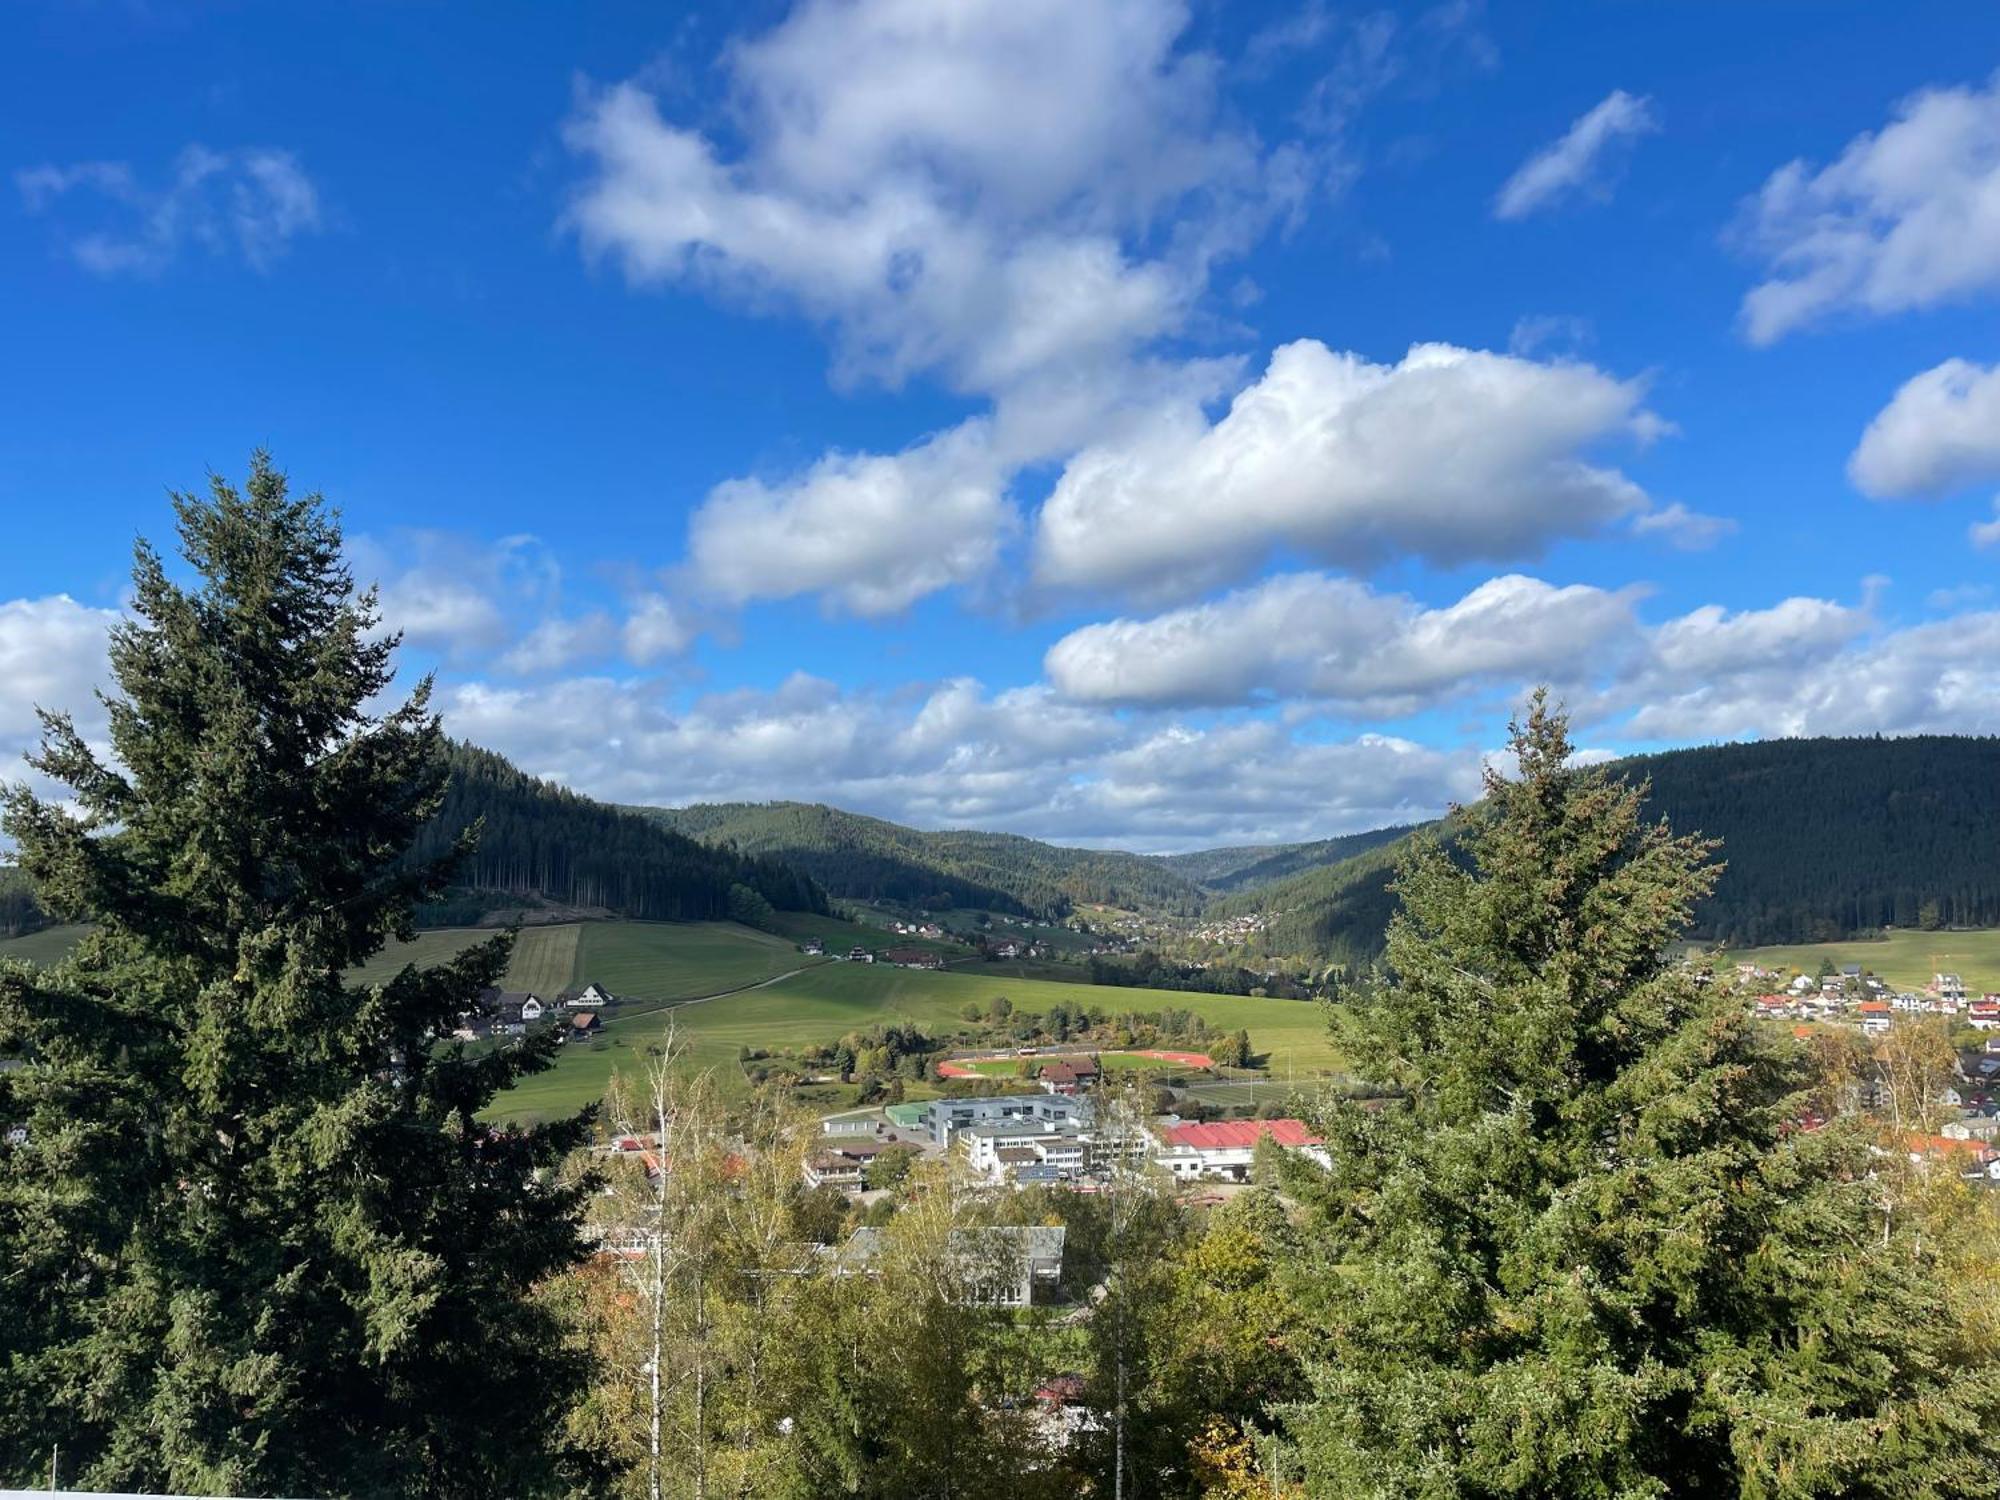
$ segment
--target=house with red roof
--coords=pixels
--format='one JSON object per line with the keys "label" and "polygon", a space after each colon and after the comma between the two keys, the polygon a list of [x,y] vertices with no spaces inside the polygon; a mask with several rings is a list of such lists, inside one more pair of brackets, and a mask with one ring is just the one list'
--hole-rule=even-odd
{"label": "house with red roof", "polygon": [[1257,1144],[1267,1135],[1283,1148],[1306,1156],[1322,1165],[1331,1165],[1322,1140],[1298,1119],[1285,1118],[1204,1123],[1181,1122],[1163,1126],[1154,1159],[1177,1180],[1219,1179],[1235,1181],[1247,1181]]}
{"label": "house with red roof", "polygon": [[1948,1164],[1964,1175],[1979,1175],[2000,1176],[2000,1149],[1988,1142],[1972,1139],[1960,1139],[1949,1136],[1911,1133],[1903,1138],[1912,1163],[1936,1162]]}
{"label": "house with red roof", "polygon": [[1860,1023],[1864,1032],[1871,1035],[1886,1033],[1890,1028],[1893,1017],[1892,1005],[1886,1001],[1870,1000],[1861,1002],[1859,1009]]}

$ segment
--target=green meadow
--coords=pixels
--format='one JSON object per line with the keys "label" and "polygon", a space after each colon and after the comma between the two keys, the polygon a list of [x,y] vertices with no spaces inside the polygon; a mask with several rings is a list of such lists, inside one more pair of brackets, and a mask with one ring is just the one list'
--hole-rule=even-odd
{"label": "green meadow", "polygon": [[[756,984],[801,967],[823,962],[800,954],[790,939],[726,922],[685,923],[614,921],[529,926],[521,930],[502,983],[505,988],[532,991],[550,997],[568,987],[594,980],[633,1002],[632,1009],[649,1008]],[[497,934],[490,927],[421,930],[411,942],[392,944],[349,976],[360,983],[380,983],[410,963],[422,967],[442,962]],[[59,927],[0,942],[0,956],[45,963],[61,960],[87,928]],[[835,924],[851,935],[853,927]]]}
{"label": "green meadow", "polygon": [[1897,989],[1921,990],[1938,971],[1959,974],[1971,992],[2000,992],[2000,929],[1955,931],[1897,931],[1878,939],[1755,948],[1726,952],[1721,960],[1723,967],[1750,960],[1768,968],[1795,968],[1816,974],[1823,960],[1838,966],[1858,962]]}
{"label": "green meadow", "polygon": [[[1191,1074],[1197,1071],[1184,1064],[1135,1052],[1105,1051],[1090,1055],[1103,1071],[1164,1072]],[[1027,1078],[1047,1063],[1062,1060],[1063,1054],[1052,1053],[1023,1058],[997,1058],[957,1064],[983,1077]]]}
{"label": "green meadow", "polygon": [[0,959],[15,959],[37,964],[53,964],[66,957],[89,928],[83,925],[57,925],[19,937],[0,939]]}
{"label": "green meadow", "polygon": [[[1246,1029],[1274,1079],[1309,1078],[1339,1064],[1322,1007],[1305,1002],[1092,986],[1081,982],[1019,977],[977,963],[937,972],[809,958],[796,950],[794,938],[819,934],[833,944],[882,946],[881,934],[832,919],[786,917],[784,936],[726,923],[588,922],[529,927],[521,933],[503,984],[548,995],[593,979],[626,999],[597,1040],[567,1046],[555,1069],[524,1081],[496,1104],[495,1116],[518,1120],[566,1113],[602,1096],[614,1068],[637,1071],[670,1022],[687,1048],[688,1067],[713,1067],[730,1092],[748,1087],[737,1061],[742,1047],[773,1049],[814,1044],[878,1023],[912,1021],[936,1031],[957,1026],[967,1003],[983,1007],[1004,994],[1017,1010],[1043,1014],[1057,1004],[1116,1013],[1174,1008],[1196,1011],[1220,1032]],[[407,963],[436,964],[493,935],[490,929],[428,930],[374,958],[355,977],[377,983]],[[0,943],[0,955],[53,962],[69,950],[81,930],[68,927]]]}
{"label": "green meadow", "polygon": [[1056,1004],[1119,1011],[1195,1010],[1220,1031],[1249,1030],[1254,1050],[1268,1058],[1273,1078],[1308,1078],[1338,1065],[1324,1010],[1314,1003],[994,978],[974,972],[902,970],[876,964],[823,964],[767,987],[647,1013],[623,1015],[607,1024],[602,1039],[568,1046],[554,1070],[520,1082],[491,1112],[500,1118],[527,1119],[565,1113],[601,1096],[614,1068],[636,1073],[671,1022],[691,1068],[711,1067],[731,1092],[747,1087],[737,1061],[742,1047],[773,1049],[825,1042],[872,1024],[909,1020],[936,1030],[956,1026],[967,1003],[985,1006],[1002,994],[1020,1011],[1043,1013]]}

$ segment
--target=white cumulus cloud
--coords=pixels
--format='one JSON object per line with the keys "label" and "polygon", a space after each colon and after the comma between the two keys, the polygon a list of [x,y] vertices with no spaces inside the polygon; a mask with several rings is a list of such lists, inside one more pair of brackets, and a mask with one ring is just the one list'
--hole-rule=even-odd
{"label": "white cumulus cloud", "polygon": [[1173,706],[1241,704],[1263,696],[1323,700],[1351,711],[1398,716],[1451,700],[1488,683],[1515,690],[1538,681],[1571,680],[1617,651],[1634,632],[1633,596],[1582,585],[1562,587],[1514,574],[1488,580],[1448,607],[1428,608],[1405,596],[1378,594],[1356,581],[1317,574],[1281,575],[1219,600],[1141,620],[1123,619],[1084,627],[1058,641],[1047,654],[1044,671],[1057,690],[1082,701]]}
{"label": "white cumulus cloud", "polygon": [[1012,528],[1004,488],[1021,466],[1064,455],[1166,392],[1215,387],[1220,364],[1160,357],[1156,341],[1187,331],[1217,263],[1238,254],[1311,191],[1312,172],[1295,142],[1268,150],[1221,106],[1221,61],[1185,41],[1191,14],[1185,0],[962,0],[801,0],[781,21],[724,53],[733,109],[718,125],[675,118],[655,93],[632,81],[587,93],[565,131],[583,171],[564,220],[588,255],[615,264],[635,285],[684,284],[805,316],[830,331],[838,380],[932,377],[993,405],[957,433],[889,453],[831,452],[795,479],[740,478],[718,488],[696,518],[688,542],[718,594],[743,601],[814,591],[842,610],[883,614],[984,571]]}
{"label": "white cumulus cloud", "polygon": [[1015,518],[1005,496],[1005,474],[992,453],[986,423],[976,418],[897,455],[828,453],[803,473],[772,485],[756,479],[731,480],[717,487],[689,520],[689,562],[699,586],[733,604],[813,593],[854,614],[876,616],[898,612],[931,592],[976,578],[990,567]]}
{"label": "white cumulus cloud", "polygon": [[1983,367],[1962,359],[1950,359],[1909,379],[1871,422],[1849,461],[1848,474],[1859,489],[1876,498],[1940,496],[2000,477],[2000,367]]}
{"label": "white cumulus cloud", "polygon": [[1837,312],[1883,315],[1939,306],[2000,287],[2000,73],[1982,87],[1940,87],[1923,90],[1902,101],[1888,126],[1856,137],[1833,163],[1819,169],[1796,160],[1774,172],[1743,212],[1742,238],[1769,263],[1769,277],[1746,294],[1741,321],[1749,341],[1762,345]]}
{"label": "white cumulus cloud", "polygon": [[1087,448],[1070,461],[1040,514],[1034,539],[1037,580],[1051,587],[1112,587],[1146,597],[1185,596],[1250,571],[1279,545],[1346,566],[1406,554],[1445,564],[1532,555],[1557,537],[1586,535],[1648,508],[1645,494],[1623,474],[1584,456],[1606,440],[1646,441],[1665,425],[1644,408],[1641,386],[1576,362],[1543,362],[1440,344],[1418,345],[1399,363],[1387,366],[1304,339],[1277,349],[1262,377],[1237,394],[1225,416],[1214,422],[1194,403],[1172,404],[1125,441]]}
{"label": "white cumulus cloud", "polygon": [[64,594],[0,601],[0,786],[22,780],[44,795],[63,796],[67,791],[29,769],[22,758],[40,745],[43,730],[36,710],[68,713],[83,737],[101,747],[109,725],[94,690],[108,684],[108,634],[121,618],[117,611],[87,606]]}
{"label": "white cumulus cloud", "polygon": [[693,640],[693,626],[671,600],[658,593],[648,593],[635,600],[622,627],[622,644],[625,657],[635,665],[645,667],[684,651]]}
{"label": "white cumulus cloud", "polygon": [[619,638],[619,628],[605,611],[595,611],[576,617],[555,616],[542,621],[498,658],[501,670],[518,675],[536,675],[557,671],[605,655]]}
{"label": "white cumulus cloud", "polygon": [[[1250,136],[1219,124],[1213,58],[1177,46],[1189,19],[1181,0],[1122,0],[1081,6],[1064,0],[807,0],[772,30],[730,51],[725,62],[738,103],[733,151],[701,131],[665,118],[654,96],[630,82],[590,95],[570,123],[567,139],[589,168],[568,215],[587,251],[614,259],[634,282],[692,280],[754,295],[777,294],[835,330],[844,368],[889,379],[934,369],[963,389],[991,393],[1054,367],[1116,353],[1178,325],[1201,286],[1209,257],[1236,247],[1270,211],[1275,174]],[[1200,216],[1158,246],[1139,244],[1170,209]]]}
{"label": "white cumulus cloud", "polygon": [[1574,192],[1600,188],[1614,151],[1622,144],[1659,129],[1657,114],[1649,99],[1616,90],[1572,123],[1563,136],[1525,161],[1499,190],[1494,203],[1494,215],[1502,220],[1518,219],[1548,207]]}
{"label": "white cumulus cloud", "polygon": [[1662,632],[1659,668],[1627,694],[1641,704],[1625,723],[1626,734],[1670,742],[1767,736],[1993,732],[2000,731],[2000,612],[1977,612],[1899,629],[1871,633],[1865,613],[1822,601],[1794,599],[1765,610],[1729,614],[1710,606]]}
{"label": "white cumulus cloud", "polygon": [[2000,497],[1994,500],[1992,518],[1985,521],[1971,523],[1968,530],[1969,539],[1975,546],[1983,549],[2000,546]]}

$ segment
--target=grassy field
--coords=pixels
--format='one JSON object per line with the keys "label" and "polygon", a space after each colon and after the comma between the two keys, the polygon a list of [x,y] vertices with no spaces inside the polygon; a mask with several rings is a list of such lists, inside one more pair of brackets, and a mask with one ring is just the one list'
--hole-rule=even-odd
{"label": "grassy field", "polygon": [[619,996],[652,1008],[670,1002],[705,996],[762,982],[794,969],[830,961],[802,955],[790,939],[725,922],[683,923],[620,921],[584,925],[576,971],[579,981],[597,981]]}
{"label": "grassy field", "polygon": [[[1050,1054],[1027,1058],[1003,1058],[967,1062],[961,1061],[955,1064],[983,1077],[1027,1077],[1051,1061],[1061,1060],[1061,1054]],[[1132,1052],[1108,1051],[1092,1055],[1102,1070],[1147,1071],[1190,1073],[1196,1072],[1185,1064]]]}
{"label": "grassy field", "polygon": [[1000,960],[988,961],[973,959],[952,965],[957,972],[992,978],[1078,983],[1086,981],[1087,969],[1082,963],[1066,963],[1054,960]]}
{"label": "grassy field", "polygon": [[[580,925],[572,923],[525,928],[519,936],[501,987],[513,990],[528,990],[549,998],[573,983]],[[411,943],[392,945],[349,976],[363,983],[382,982],[411,962],[422,967],[445,961],[472,945],[495,937],[495,929],[453,928],[420,931]]]}
{"label": "grassy field", "polygon": [[1725,953],[1724,966],[1750,960],[1768,968],[1795,967],[1815,974],[1824,958],[1837,966],[1857,962],[1898,989],[1921,989],[1938,972],[1958,973],[1972,992],[2000,991],[2000,930],[1972,931],[1899,931],[1877,940],[1755,948]]}
{"label": "grassy field", "polygon": [[81,925],[58,925],[22,936],[0,940],[0,959],[15,959],[37,964],[56,963],[66,957],[88,928]]}
{"label": "grassy field", "polygon": [[[1305,1077],[1338,1064],[1321,1007],[1310,1003],[1013,980],[998,981],[974,974],[893,969],[878,965],[827,964],[762,989],[676,1008],[671,1015],[692,1067],[714,1066],[726,1088],[745,1087],[736,1059],[742,1046],[777,1048],[823,1042],[874,1023],[907,1020],[941,1029],[958,1024],[960,1007],[1005,994],[1018,1011],[1041,1013],[1057,1003],[1114,1010],[1192,1009],[1221,1031],[1248,1029],[1256,1052],[1268,1054],[1274,1074]],[[656,1013],[621,1016],[607,1025],[601,1041],[569,1047],[555,1070],[521,1082],[492,1112],[500,1118],[524,1119],[564,1113],[601,1096],[614,1067],[630,1073],[644,1066],[646,1047],[657,1044],[669,1017]]]}
{"label": "grassy field", "polygon": [[[592,979],[647,1008],[754,984],[820,960],[806,958],[785,938],[725,922],[679,923],[620,921],[529,926],[520,933],[502,986],[549,996]],[[384,981],[410,962],[424,967],[447,960],[472,945],[493,938],[495,928],[451,928],[420,931],[411,943],[392,945],[350,976],[363,984]],[[64,956],[84,929],[64,926],[0,943],[0,954],[48,963]]]}

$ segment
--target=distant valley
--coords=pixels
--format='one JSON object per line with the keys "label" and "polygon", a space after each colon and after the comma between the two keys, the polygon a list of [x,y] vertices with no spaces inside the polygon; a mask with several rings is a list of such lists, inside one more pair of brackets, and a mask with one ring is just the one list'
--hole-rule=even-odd
{"label": "distant valley", "polygon": [[[1389,883],[1411,837],[1453,838],[1473,809],[1427,825],[1366,831],[1318,841],[1211,849],[1160,856],[1075,848],[997,832],[921,830],[823,805],[788,802],[614,808],[530,777],[486,750],[455,746],[450,798],[416,851],[429,856],[475,820],[484,828],[461,887],[425,911],[425,925],[460,925],[524,913],[545,920],[594,915],[673,920],[754,919],[758,910],[822,915],[859,904],[880,911],[961,911],[1043,922],[1076,921],[1191,962],[1231,961],[1262,968],[1363,967],[1377,956],[1395,902]],[[1681,829],[1721,839],[1725,873],[1697,914],[1697,936],[1733,947],[1832,941],[1892,928],[2000,926],[2000,739],[1925,736],[1894,739],[1797,739],[1679,750],[1614,763],[1612,774],[1650,779],[1649,810]],[[20,935],[48,924],[22,880],[0,870],[0,935]]]}

